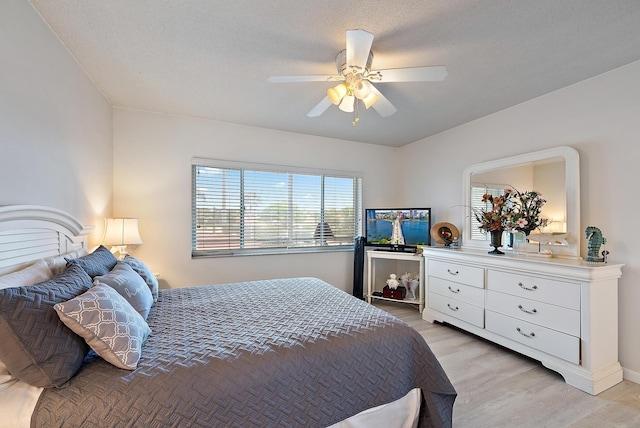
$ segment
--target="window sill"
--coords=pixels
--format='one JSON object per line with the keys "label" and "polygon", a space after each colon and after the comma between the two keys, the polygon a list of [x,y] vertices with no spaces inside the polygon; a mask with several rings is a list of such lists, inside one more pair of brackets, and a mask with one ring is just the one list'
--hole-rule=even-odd
{"label": "window sill", "polygon": [[212,251],[208,252],[204,251],[192,252],[191,258],[194,259],[245,256],[276,255],[287,255],[315,253],[338,252],[353,252],[353,246],[328,246],[326,247],[302,248],[267,249],[245,250]]}

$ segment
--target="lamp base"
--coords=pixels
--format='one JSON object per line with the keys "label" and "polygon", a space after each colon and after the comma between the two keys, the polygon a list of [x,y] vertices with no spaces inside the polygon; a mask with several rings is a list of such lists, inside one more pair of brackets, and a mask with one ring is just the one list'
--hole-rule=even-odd
{"label": "lamp base", "polygon": [[[127,245],[122,245],[120,246],[113,246],[110,251],[119,259],[117,260],[123,260],[127,254],[126,249]],[[118,253],[117,257],[116,253]]]}

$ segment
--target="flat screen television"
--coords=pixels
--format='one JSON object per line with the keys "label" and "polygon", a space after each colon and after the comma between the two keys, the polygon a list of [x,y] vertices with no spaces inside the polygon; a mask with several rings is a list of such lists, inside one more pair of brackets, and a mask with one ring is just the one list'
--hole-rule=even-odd
{"label": "flat screen television", "polygon": [[430,231],[432,223],[431,208],[395,208],[391,209],[365,209],[365,245],[383,247],[390,250],[411,251],[419,245],[430,245],[431,239]]}

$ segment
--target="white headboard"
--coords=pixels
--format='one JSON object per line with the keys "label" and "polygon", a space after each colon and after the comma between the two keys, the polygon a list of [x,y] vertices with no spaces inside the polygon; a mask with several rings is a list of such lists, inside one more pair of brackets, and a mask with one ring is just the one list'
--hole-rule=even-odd
{"label": "white headboard", "polygon": [[0,274],[10,272],[25,266],[38,259],[63,254],[88,246],[88,235],[94,227],[86,226],[72,216],[60,210],[43,206],[29,205],[12,205],[10,206],[0,206]]}

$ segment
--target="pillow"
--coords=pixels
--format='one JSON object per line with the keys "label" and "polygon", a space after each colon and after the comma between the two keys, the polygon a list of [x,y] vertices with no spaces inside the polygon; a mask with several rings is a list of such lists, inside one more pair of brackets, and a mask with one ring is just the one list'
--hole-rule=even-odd
{"label": "pillow", "polygon": [[57,256],[48,257],[44,259],[54,275],[62,273],[66,267],[69,260],[78,258],[84,256],[88,254],[87,248],[82,247],[80,249]]}
{"label": "pillow", "polygon": [[153,297],[149,288],[143,279],[126,263],[119,261],[109,274],[102,276],[96,276],[94,279],[94,285],[100,284],[106,284],[114,289],[127,300],[140,315],[146,320],[149,313],[150,309],[154,302]]}
{"label": "pillow", "polygon": [[116,257],[104,246],[100,245],[94,252],[85,256],[70,260],[68,262],[67,266],[75,264],[83,268],[89,276],[93,279],[95,276],[108,274],[112,268],[116,265],[117,261]]}
{"label": "pillow", "polygon": [[131,266],[135,272],[139,274],[149,287],[153,296],[154,302],[158,300],[158,281],[156,277],[146,265],[142,262],[134,257],[127,254],[123,261]]}
{"label": "pillow", "polygon": [[150,328],[142,317],[117,291],[105,284],[99,283],[83,294],[72,299],[54,306],[55,310],[62,321],[72,330],[85,339],[91,348],[105,360],[119,368],[132,370],[136,368],[141,355],[142,344],[151,332]]}
{"label": "pillow", "polygon": [[89,348],[82,338],[71,331],[60,321],[53,308],[55,304],[69,300],[91,288],[91,279],[80,266],[70,266],[61,274],[41,283],[29,286],[0,289],[0,357],[12,375],[34,386],[45,387],[60,387],[74,375],[80,367]]}
{"label": "pillow", "polygon": [[7,274],[7,275],[0,276],[0,289],[12,287],[29,286],[49,279],[54,275],[45,261],[41,259],[29,266],[21,270]]}

